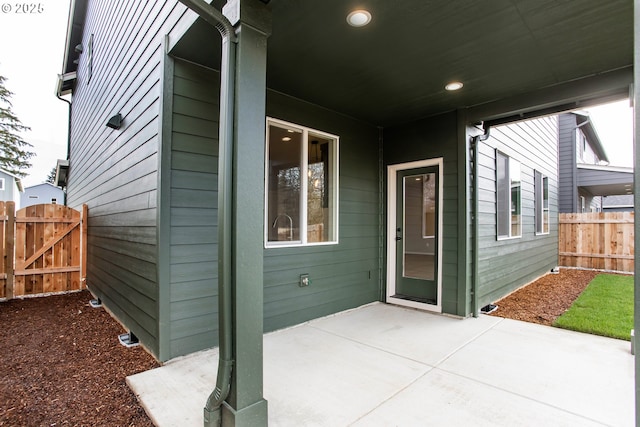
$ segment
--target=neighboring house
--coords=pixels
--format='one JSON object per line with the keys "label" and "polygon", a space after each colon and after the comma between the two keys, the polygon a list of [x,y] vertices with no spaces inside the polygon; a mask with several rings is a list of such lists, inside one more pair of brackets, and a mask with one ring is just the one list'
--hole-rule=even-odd
{"label": "neighboring house", "polygon": [[628,195],[616,196],[609,196],[603,197],[602,206],[603,212],[634,212],[634,198],[633,194],[626,194]]}
{"label": "neighboring house", "polygon": [[39,204],[64,204],[64,193],[62,189],[49,183],[42,183],[30,187],[26,187],[21,195],[21,205],[23,208],[29,206]]}
{"label": "neighboring house", "polygon": [[[242,397],[240,405],[260,401],[263,333],[373,302],[381,301],[462,317],[477,315],[478,309],[549,271],[557,262],[558,175],[557,170],[558,120],[548,115],[566,110],[568,104],[628,96],[633,59],[632,7],[625,2],[587,1],[578,8],[569,1],[544,10],[545,20],[539,20],[533,2],[526,11],[509,2],[437,1],[370,2],[373,18],[369,27],[357,28],[346,24],[347,7],[341,3],[243,0],[227,2],[225,12],[235,20],[219,25],[239,38],[222,43],[217,29],[177,2],[73,1],[59,94],[72,93],[71,135],[67,185],[68,206],[89,205],[87,287],[162,361],[218,344],[218,336],[233,337],[233,394],[248,386],[251,398]],[[466,86],[456,94],[443,88],[452,78],[463,79]],[[208,20],[215,20],[223,3],[216,0],[211,11]]]}
{"label": "neighboring house", "polygon": [[603,210],[602,198],[608,196],[632,194],[634,173],[632,168],[609,166],[609,161],[593,124],[587,113],[572,112],[559,115],[559,173],[560,179],[559,212],[564,213],[574,213],[599,212]]}
{"label": "neighboring house", "polygon": [[21,205],[21,194],[24,190],[21,178],[5,170],[0,169],[0,200],[5,201],[13,201],[16,205],[16,210],[20,209]]}

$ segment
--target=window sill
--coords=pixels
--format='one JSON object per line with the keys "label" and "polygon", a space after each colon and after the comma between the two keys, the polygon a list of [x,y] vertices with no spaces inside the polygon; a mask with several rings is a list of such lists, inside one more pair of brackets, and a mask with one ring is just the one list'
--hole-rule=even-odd
{"label": "window sill", "polygon": [[266,249],[291,248],[298,248],[313,247],[324,246],[337,245],[340,243],[337,241],[332,241],[330,242],[304,243],[300,242],[289,242],[277,243],[271,242],[264,245],[265,250]]}
{"label": "window sill", "polygon": [[522,238],[521,234],[520,236],[512,236],[508,237],[504,236],[499,236],[495,239],[498,241],[513,240],[520,239]]}

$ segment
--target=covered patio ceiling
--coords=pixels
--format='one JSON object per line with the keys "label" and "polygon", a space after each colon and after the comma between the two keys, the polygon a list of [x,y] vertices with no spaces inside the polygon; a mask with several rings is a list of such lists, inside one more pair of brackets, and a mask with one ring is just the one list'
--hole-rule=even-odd
{"label": "covered patio ceiling", "polygon": [[[269,4],[273,12],[273,30],[268,42],[267,87],[379,126],[389,126],[465,107],[477,107],[489,103],[534,96],[541,91],[561,94],[566,87],[571,86],[571,96],[558,96],[557,103],[567,107],[580,107],[597,101],[626,97],[632,78],[633,50],[633,2],[629,0],[407,0],[395,2],[386,0],[330,0],[320,1],[272,0]],[[219,45],[217,32],[207,24],[198,20],[175,47],[171,53],[219,69]],[[366,9],[373,15],[370,24],[360,28],[349,26],[345,18],[353,9]],[[445,91],[445,84],[459,80],[465,86],[457,92]],[[221,10],[224,1],[214,0],[213,5]],[[535,108],[556,108],[542,103]]]}

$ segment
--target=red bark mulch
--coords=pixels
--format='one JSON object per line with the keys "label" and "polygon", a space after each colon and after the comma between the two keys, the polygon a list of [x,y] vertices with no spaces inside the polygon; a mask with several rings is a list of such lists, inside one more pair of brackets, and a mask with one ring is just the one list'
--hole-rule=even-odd
{"label": "red bark mulch", "polygon": [[103,308],[91,308],[88,303],[92,297],[88,291],[78,293],[0,302],[0,426],[154,426],[124,381],[126,376],[160,366],[141,346],[128,349],[118,343],[117,335],[126,332]]}
{"label": "red bark mulch", "polygon": [[590,270],[582,270],[561,268],[559,274],[549,274],[518,290],[495,303],[499,308],[490,315],[546,325],[552,325],[556,318],[563,314],[573,303],[594,277],[601,272]]}

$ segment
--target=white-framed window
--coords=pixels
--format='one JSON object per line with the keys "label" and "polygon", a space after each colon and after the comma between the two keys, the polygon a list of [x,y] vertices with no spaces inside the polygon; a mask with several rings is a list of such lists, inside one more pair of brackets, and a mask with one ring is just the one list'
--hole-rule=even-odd
{"label": "white-framed window", "polygon": [[327,133],[279,120],[267,118],[265,183],[265,247],[273,247],[330,244],[338,243],[338,165],[339,137]]}
{"label": "white-framed window", "polygon": [[549,181],[548,177],[538,171],[535,171],[535,180],[534,184],[535,198],[535,214],[536,234],[549,234]]}
{"label": "white-framed window", "polygon": [[521,184],[521,170],[519,162],[496,150],[496,196],[497,228],[497,238],[501,239],[517,237],[521,237],[522,233]]}

